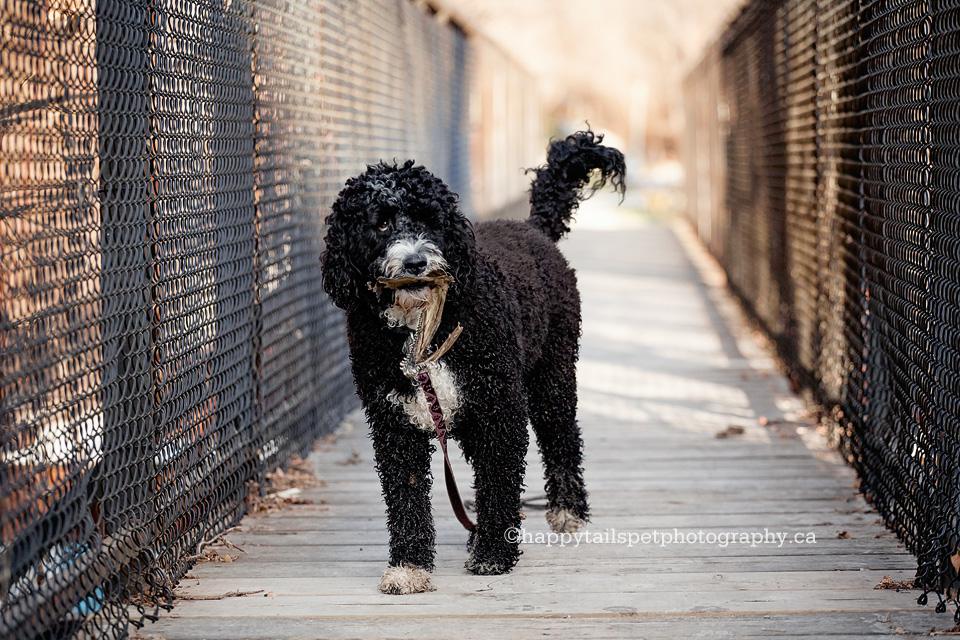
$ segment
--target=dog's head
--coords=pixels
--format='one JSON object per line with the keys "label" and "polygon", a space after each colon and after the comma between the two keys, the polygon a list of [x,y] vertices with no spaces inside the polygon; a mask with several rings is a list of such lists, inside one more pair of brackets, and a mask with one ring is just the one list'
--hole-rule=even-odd
{"label": "dog's head", "polygon": [[421,276],[441,270],[455,277],[454,288],[465,286],[470,278],[473,259],[474,237],[472,226],[457,206],[457,196],[439,179],[424,168],[409,160],[401,165],[381,163],[369,166],[363,174],[348,180],[333,205],[327,220],[326,248],[321,258],[323,287],[338,307],[349,310],[363,304],[380,305],[389,323],[399,326],[407,321],[394,312],[412,308],[425,294],[424,290],[413,287],[382,293],[388,300],[379,299],[369,287],[382,277],[392,279],[408,276]]}

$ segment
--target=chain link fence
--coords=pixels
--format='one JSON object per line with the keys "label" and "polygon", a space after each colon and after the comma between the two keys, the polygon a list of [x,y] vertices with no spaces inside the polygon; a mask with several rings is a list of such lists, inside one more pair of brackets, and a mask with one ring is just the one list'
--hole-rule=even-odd
{"label": "chain link fence", "polygon": [[755,0],[747,6],[686,81],[688,192],[689,214],[701,237],[724,267],[731,285],[777,345],[796,385],[809,388],[820,403],[841,449],[862,478],[861,491],[918,560],[917,584],[922,587],[921,605],[936,591],[940,611],[957,596],[960,541],[960,64],[960,3],[956,0]]}
{"label": "chain link fence", "polygon": [[137,625],[166,605],[200,544],[237,521],[269,471],[308,446],[355,404],[341,319],[321,290],[319,274],[323,215],[347,178],[379,159],[415,157],[448,182],[471,211],[469,101],[473,49],[463,30],[404,0],[0,0],[0,564],[0,635],[4,638],[109,638],[129,635],[128,614]]}

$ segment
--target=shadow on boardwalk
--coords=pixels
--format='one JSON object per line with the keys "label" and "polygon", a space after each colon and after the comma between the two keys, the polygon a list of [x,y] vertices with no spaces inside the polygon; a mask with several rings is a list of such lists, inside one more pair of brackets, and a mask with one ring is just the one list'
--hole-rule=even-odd
{"label": "shadow on boardwalk", "polygon": [[[452,515],[440,482],[433,493],[438,535],[436,592],[403,597],[380,595],[376,585],[387,558],[384,510],[361,415],[344,425],[337,440],[310,457],[325,486],[304,492],[315,503],[245,520],[229,540],[246,550],[236,562],[198,565],[177,591],[191,597],[214,597],[236,591],[263,591],[246,597],[180,601],[173,612],[140,633],[168,638],[527,637],[859,637],[924,631],[952,626],[951,616],[916,606],[917,593],[873,589],[888,574],[895,580],[910,580],[916,564],[855,492],[853,474],[807,422],[803,406],[754,337],[723,287],[722,276],[682,227],[660,224],[592,201],[582,208],[581,223],[561,246],[578,271],[584,307],[583,347],[579,371],[580,415],[586,446],[586,476],[592,504],[591,539],[560,546],[528,542],[516,571],[503,577],[476,577],[464,571],[466,535]],[[713,537],[769,533],[786,535],[784,544],[716,543]],[[532,448],[527,479],[528,497],[542,494],[541,467]],[[548,532],[542,511],[529,509],[524,529],[531,536]],[[654,537],[657,543],[602,543],[620,535]],[[469,495],[469,470],[457,459],[461,487]],[[696,537],[691,542],[665,544],[663,535]],[[731,427],[743,427],[743,434],[716,437]],[[439,456],[435,458],[435,478],[443,476]]]}

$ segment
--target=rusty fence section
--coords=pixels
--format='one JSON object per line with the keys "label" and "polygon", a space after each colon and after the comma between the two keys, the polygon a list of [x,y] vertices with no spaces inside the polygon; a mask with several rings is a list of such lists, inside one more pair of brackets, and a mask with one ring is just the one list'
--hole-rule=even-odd
{"label": "rusty fence section", "polygon": [[164,605],[201,543],[238,521],[268,471],[306,449],[355,404],[340,316],[322,293],[319,276],[323,215],[347,178],[379,159],[415,157],[447,181],[472,211],[470,101],[476,48],[462,28],[421,4],[399,0],[0,0],[0,638],[121,638]]}
{"label": "rusty fence section", "polygon": [[865,495],[918,560],[917,583],[924,588],[920,603],[936,592],[939,611],[957,596],[960,541],[960,3],[956,0],[757,0],[748,4],[686,81],[688,200],[690,221],[726,271],[730,284],[776,343],[796,385],[812,390],[844,454],[859,473]]}

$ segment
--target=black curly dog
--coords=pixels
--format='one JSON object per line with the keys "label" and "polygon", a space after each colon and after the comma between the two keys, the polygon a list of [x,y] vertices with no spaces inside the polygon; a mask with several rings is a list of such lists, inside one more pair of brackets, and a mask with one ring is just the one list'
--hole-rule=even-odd
{"label": "black curly dog", "polygon": [[439,179],[411,160],[400,165],[378,164],[346,182],[327,219],[326,249],[321,258],[324,289],[346,314],[353,375],[368,420],[387,509],[390,544],[389,566],[379,587],[385,592],[402,593],[430,590],[430,571],[434,569],[435,533],[430,499],[433,426],[421,393],[400,370],[406,342],[416,327],[419,310],[415,302],[424,291],[415,288],[377,294],[371,285],[380,277],[400,277],[442,270],[454,277],[436,340],[441,342],[460,323],[464,332],[431,373],[449,429],[475,473],[476,530],[471,534],[467,569],[480,575],[510,572],[520,556],[519,544],[505,540],[506,529],[519,526],[529,420],[533,427],[545,467],[548,519],[554,531],[573,531],[589,517],[582,467],[582,442],[576,418],[576,363],[579,349],[580,303],[575,274],[555,244],[565,233],[593,171],[599,172],[594,190],[609,181],[623,195],[625,168],[621,152],[601,144],[603,137],[586,130],[550,143],[547,164],[536,169],[530,194],[531,214],[527,221],[493,221],[472,225],[458,208],[458,197]]}

